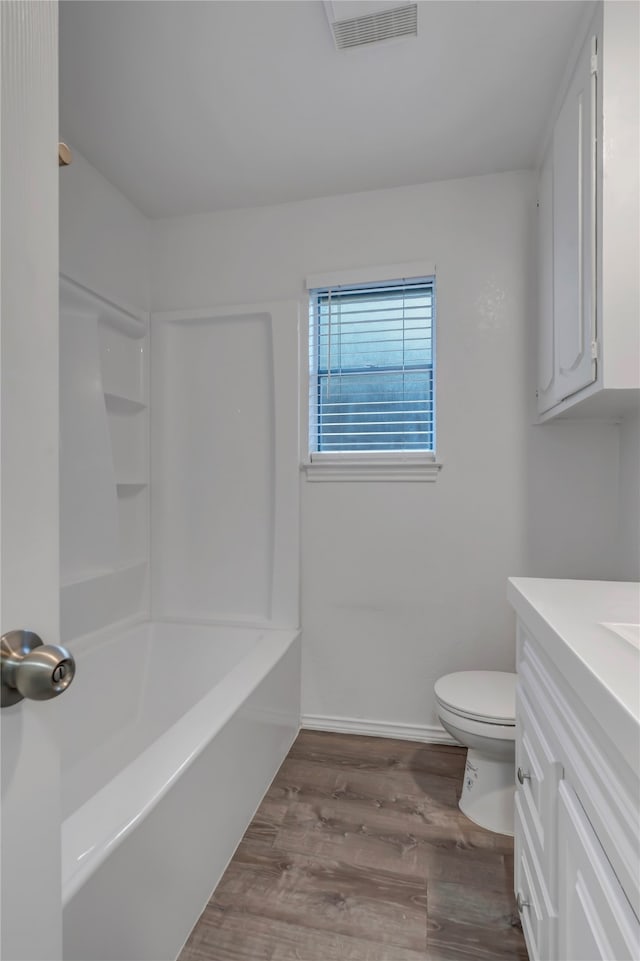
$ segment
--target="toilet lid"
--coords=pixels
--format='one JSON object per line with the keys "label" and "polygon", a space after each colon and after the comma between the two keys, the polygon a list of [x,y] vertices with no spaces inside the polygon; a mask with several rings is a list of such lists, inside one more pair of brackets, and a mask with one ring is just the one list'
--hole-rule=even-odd
{"label": "toilet lid", "polygon": [[442,677],[436,682],[434,690],[437,698],[444,706],[463,716],[498,724],[515,725],[515,703],[516,675],[512,673],[485,671],[466,671],[453,673]]}

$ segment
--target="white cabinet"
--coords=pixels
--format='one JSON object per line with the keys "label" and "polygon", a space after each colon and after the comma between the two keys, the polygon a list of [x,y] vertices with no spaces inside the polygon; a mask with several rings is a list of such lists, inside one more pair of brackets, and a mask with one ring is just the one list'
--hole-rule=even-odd
{"label": "white cabinet", "polygon": [[559,899],[558,957],[570,961],[635,961],[640,955],[640,941],[638,937],[638,923],[595,833],[574,791],[566,782],[561,782],[559,792],[558,826],[559,830]]}
{"label": "white cabinet", "polygon": [[640,958],[640,925],[636,911],[640,910],[640,827],[638,823],[638,771],[630,769],[605,730],[600,729],[589,705],[583,704],[547,655],[534,634],[520,620],[518,624],[518,677],[516,707],[516,742],[515,857],[514,886],[521,912],[522,925],[531,961],[622,961]]}
{"label": "white cabinet", "polygon": [[514,884],[521,921],[530,960],[552,958],[555,953],[557,914],[547,886],[545,873],[535,854],[536,845],[526,816],[521,795],[516,795],[514,823]]}
{"label": "white cabinet", "polygon": [[538,322],[537,393],[538,412],[543,413],[556,405],[557,399],[555,350],[553,271],[553,175],[552,152],[550,148],[545,156],[539,178],[538,193],[538,286],[539,290],[538,305]]}
{"label": "white cabinet", "polygon": [[637,267],[640,226],[640,196],[638,166],[638,136],[640,57],[640,9],[637,4],[611,3],[601,6],[590,27],[555,120],[539,176],[538,223],[539,312],[537,398],[542,421],[580,405],[582,413],[620,413],[640,401],[640,284]]}
{"label": "white cabinet", "polygon": [[596,339],[595,284],[596,231],[595,227],[596,187],[596,49],[597,39],[594,34],[584,44],[568,91],[554,127],[552,168],[553,184],[553,286],[555,358],[556,399],[564,399],[596,380],[596,362],[592,345]]}

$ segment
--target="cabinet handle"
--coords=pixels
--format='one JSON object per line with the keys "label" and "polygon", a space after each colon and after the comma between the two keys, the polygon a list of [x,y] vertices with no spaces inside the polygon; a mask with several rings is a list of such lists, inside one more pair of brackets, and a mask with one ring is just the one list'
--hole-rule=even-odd
{"label": "cabinet handle", "polygon": [[523,909],[530,906],[528,901],[525,901],[520,891],[519,893],[518,891],[516,899],[516,905],[519,913],[522,913]]}
{"label": "cabinet handle", "polygon": [[517,772],[517,778],[520,784],[523,785],[525,780],[531,780],[531,775],[527,773],[527,774],[524,773],[521,767],[518,767]]}

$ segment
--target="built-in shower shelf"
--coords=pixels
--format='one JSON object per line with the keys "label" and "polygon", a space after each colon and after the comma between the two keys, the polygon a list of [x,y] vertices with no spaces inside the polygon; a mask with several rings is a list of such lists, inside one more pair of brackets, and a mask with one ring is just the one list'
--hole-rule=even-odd
{"label": "built-in shower shelf", "polygon": [[101,577],[109,573],[111,569],[103,568],[97,568],[78,571],[63,572],[61,575],[61,587],[68,587]]}
{"label": "built-in shower shelf", "polygon": [[115,569],[114,573],[124,572],[137,570],[146,566],[148,562],[146,558],[135,557],[135,558],[126,559]]}
{"label": "built-in shower shelf", "polygon": [[138,413],[146,409],[146,404],[135,398],[120,393],[106,392],[104,394],[106,407],[108,411],[121,414],[133,414]]}
{"label": "built-in shower shelf", "polygon": [[147,482],[143,481],[135,481],[118,481],[116,485],[118,496],[125,496],[123,497],[134,495],[147,488]]}
{"label": "built-in shower shelf", "polygon": [[112,576],[130,570],[132,571],[146,565],[147,561],[143,557],[125,561],[114,567],[95,568],[78,571],[63,572],[61,575],[61,588],[69,588],[90,581],[96,580]]}

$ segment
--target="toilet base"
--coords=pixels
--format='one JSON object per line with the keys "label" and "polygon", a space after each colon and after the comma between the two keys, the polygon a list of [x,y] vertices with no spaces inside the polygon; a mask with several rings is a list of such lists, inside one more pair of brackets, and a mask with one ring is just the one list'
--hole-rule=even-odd
{"label": "toilet base", "polygon": [[478,825],[491,831],[509,836],[514,836],[514,806],[515,786],[514,767],[512,759],[498,760],[487,756],[475,749],[469,747],[467,755],[462,792],[458,806],[464,815]]}

